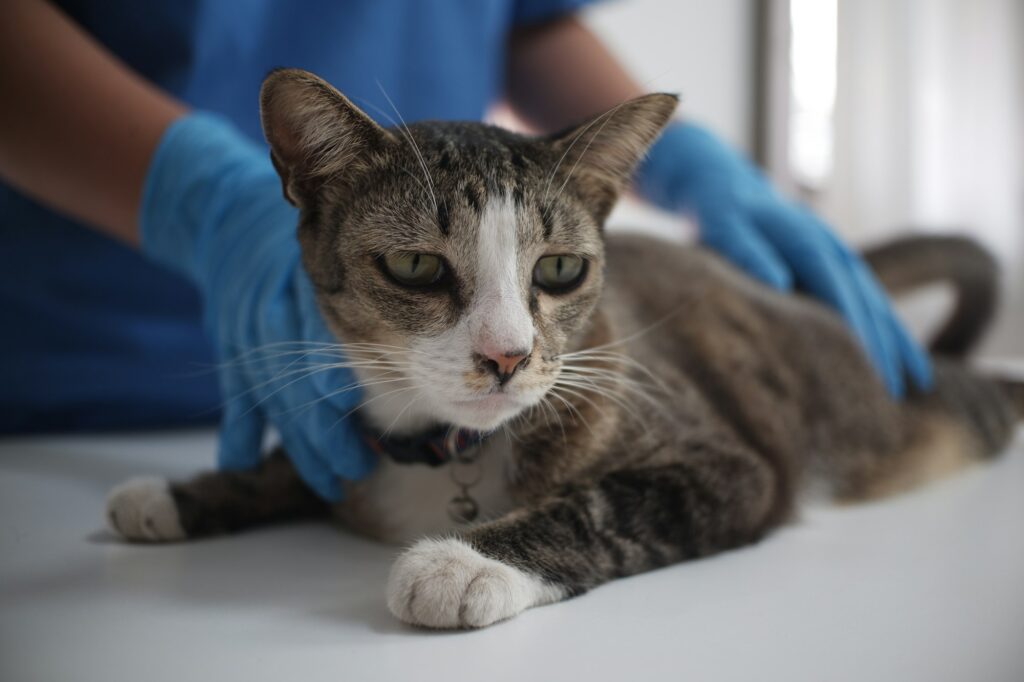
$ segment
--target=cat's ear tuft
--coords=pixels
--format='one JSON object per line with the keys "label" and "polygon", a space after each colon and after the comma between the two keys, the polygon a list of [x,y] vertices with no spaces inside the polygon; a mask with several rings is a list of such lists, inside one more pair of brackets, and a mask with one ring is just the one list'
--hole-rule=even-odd
{"label": "cat's ear tuft", "polygon": [[571,178],[600,221],[607,216],[619,194],[628,182],[637,164],[671,118],[678,104],[678,96],[664,93],[654,93],[631,99],[584,123],[554,136],[552,143],[562,158],[559,168],[564,178]]}
{"label": "cat's ear tuft", "polygon": [[263,130],[271,149],[271,158],[281,178],[286,200],[300,207],[328,178],[347,175],[354,176],[365,170],[372,155],[392,140],[391,135],[329,84],[311,73],[298,69],[276,69],[265,78],[260,93],[260,111]]}

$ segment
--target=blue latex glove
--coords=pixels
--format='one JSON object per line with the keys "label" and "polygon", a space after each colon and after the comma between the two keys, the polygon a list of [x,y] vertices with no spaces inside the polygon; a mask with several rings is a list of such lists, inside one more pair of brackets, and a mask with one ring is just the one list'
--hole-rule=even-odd
{"label": "blue latex glove", "polygon": [[140,216],[142,248],[148,256],[188,276],[198,287],[204,299],[204,324],[222,359],[219,375],[225,406],[219,445],[219,465],[226,469],[246,469],[259,463],[263,437],[268,421],[278,429],[287,453],[304,481],[324,499],[340,500],[339,478],[358,479],[370,472],[375,460],[345,416],[359,403],[358,390],[345,390],[356,382],[349,370],[305,371],[312,361],[339,361],[338,356],[317,352],[315,344],[333,342],[316,306],[311,283],[302,268],[296,234],[298,214],[282,197],[280,181],[266,151],[236,131],[229,122],[208,114],[192,114],[175,121],[163,135],[147,174]]}
{"label": "blue latex glove", "polygon": [[900,397],[905,393],[905,374],[921,389],[931,386],[930,360],[897,319],[882,288],[860,257],[849,249],[811,212],[779,195],[753,165],[706,130],[689,123],[677,123],[668,128],[652,148],[637,174],[637,188],[647,199],[668,210],[689,212],[697,218],[702,242],[751,275],[778,289],[787,290],[795,285],[833,306],[847,321],[893,396]]}

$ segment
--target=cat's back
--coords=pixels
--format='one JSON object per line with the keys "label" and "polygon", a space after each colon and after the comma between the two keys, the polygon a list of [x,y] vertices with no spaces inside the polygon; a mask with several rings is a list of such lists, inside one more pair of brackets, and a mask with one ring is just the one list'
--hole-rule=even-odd
{"label": "cat's back", "polygon": [[634,337],[629,343],[632,354],[701,356],[705,364],[740,363],[749,367],[775,365],[788,367],[807,377],[836,373],[839,364],[853,374],[865,373],[873,377],[863,353],[839,316],[816,300],[797,294],[779,292],[751,278],[709,250],[699,246],[675,243],[640,234],[610,235],[607,241],[606,287],[603,308],[620,337]]}
{"label": "cat's back", "polygon": [[607,241],[606,294],[601,307],[629,355],[689,397],[678,408],[694,410],[693,395],[726,420],[752,433],[773,435],[780,447],[806,450],[841,435],[852,443],[849,434],[862,432],[867,424],[886,422],[889,402],[885,391],[845,324],[830,309],[804,296],[777,292],[748,277],[711,252],[698,246],[678,244],[642,235],[610,235]]}
{"label": "cat's back", "polygon": [[777,318],[816,318],[826,325],[834,324],[830,314],[823,314],[819,306],[802,298],[781,296],[741,273],[714,253],[698,245],[678,243],[643,234],[615,234],[607,237],[606,305],[616,317],[632,317],[631,321],[663,324],[669,328],[693,326],[695,316],[721,319],[722,315],[762,316],[764,310],[770,310]]}

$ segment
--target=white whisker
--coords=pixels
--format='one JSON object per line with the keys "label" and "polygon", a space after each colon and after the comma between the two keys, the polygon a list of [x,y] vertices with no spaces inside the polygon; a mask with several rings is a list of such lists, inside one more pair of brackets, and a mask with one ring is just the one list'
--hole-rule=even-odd
{"label": "white whisker", "polygon": [[[564,388],[568,391],[571,388],[585,393],[589,391],[614,403],[638,422],[643,423],[644,421],[628,404],[609,390],[593,383],[589,381],[580,381],[567,380],[558,382],[557,386]],[[595,408],[601,411],[598,406],[583,395],[583,393],[577,393],[579,397],[591,403]],[[601,416],[608,417],[603,411]]]}
{"label": "white whisker", "polygon": [[387,379],[376,381],[372,381],[365,383],[354,382],[343,387],[332,391],[315,399],[294,408],[289,409],[288,412],[302,410],[307,410],[313,406],[323,401],[355,390],[364,389],[374,386],[389,384],[409,380],[405,377],[398,378]]}
{"label": "white whisker", "polygon": [[585,155],[593,143],[618,111],[627,102],[623,102],[618,105],[603,115],[604,120],[592,137],[588,141],[583,150],[577,158],[559,189],[556,193],[552,201],[557,200],[563,191]]}
{"label": "white whisker", "polygon": [[594,433],[593,429],[588,420],[582,414],[579,409],[563,396],[558,393],[560,387],[554,385],[549,391],[547,395],[551,396],[560,401],[565,406],[574,422],[578,420],[583,423],[592,434]]}
{"label": "white whisker", "polygon": [[383,95],[394,111],[400,122],[399,130],[403,132],[406,139],[409,143],[423,171],[430,192],[430,196],[435,216],[438,212],[438,205],[434,189],[433,183],[423,156],[414,139],[408,126],[395,105],[384,89],[381,83],[377,80],[377,85]]}
{"label": "white whisker", "polygon": [[418,394],[412,396],[406,405],[396,416],[384,431],[381,437],[387,437],[396,424],[400,421],[401,417],[418,401],[419,395]]}

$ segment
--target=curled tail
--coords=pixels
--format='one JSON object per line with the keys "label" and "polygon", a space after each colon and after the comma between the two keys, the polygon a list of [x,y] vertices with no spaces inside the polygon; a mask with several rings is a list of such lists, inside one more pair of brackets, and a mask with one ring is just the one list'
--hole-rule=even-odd
{"label": "curled tail", "polygon": [[980,339],[992,320],[999,300],[999,267],[993,256],[972,239],[959,236],[912,236],[898,239],[868,250],[862,255],[890,294],[897,295],[931,283],[948,282],[954,287],[956,299],[952,314],[928,346],[933,354],[951,357],[965,357]]}

